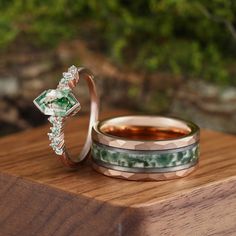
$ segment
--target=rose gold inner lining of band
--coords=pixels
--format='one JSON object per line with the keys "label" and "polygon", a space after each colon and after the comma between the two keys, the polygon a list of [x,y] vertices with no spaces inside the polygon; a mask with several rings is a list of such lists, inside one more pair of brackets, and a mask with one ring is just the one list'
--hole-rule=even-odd
{"label": "rose gold inner lining of band", "polygon": [[148,141],[155,140],[163,140],[179,138],[185,136],[191,132],[187,129],[171,127],[173,128],[160,127],[131,125],[121,125],[123,126],[115,125],[106,125],[108,126],[101,127],[101,131],[105,134],[111,135],[114,136],[131,140],[144,140]]}
{"label": "rose gold inner lining of band", "polygon": [[134,150],[162,150],[178,148],[184,147],[193,144],[199,140],[199,127],[194,124],[190,122],[175,118],[159,116],[124,116],[116,117],[104,120],[96,123],[93,128],[92,135],[93,141],[102,144],[113,147]]}

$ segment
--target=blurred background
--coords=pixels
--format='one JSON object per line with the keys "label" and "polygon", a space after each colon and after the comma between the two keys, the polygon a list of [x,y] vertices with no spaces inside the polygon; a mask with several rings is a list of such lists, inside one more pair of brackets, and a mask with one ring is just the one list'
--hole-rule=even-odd
{"label": "blurred background", "polygon": [[[63,72],[72,64],[85,66],[91,69],[96,75],[96,81],[101,99],[102,109],[125,109],[140,113],[172,115],[194,120],[199,126],[236,134],[236,1],[230,0],[216,0],[212,1],[198,0],[138,0],[134,1],[122,0],[44,0],[0,0],[0,136],[5,135],[39,125],[46,122],[46,117],[34,107],[31,101],[44,90],[50,88],[55,88]],[[89,98],[85,84],[81,84],[79,99],[83,108],[83,113],[87,113]]]}

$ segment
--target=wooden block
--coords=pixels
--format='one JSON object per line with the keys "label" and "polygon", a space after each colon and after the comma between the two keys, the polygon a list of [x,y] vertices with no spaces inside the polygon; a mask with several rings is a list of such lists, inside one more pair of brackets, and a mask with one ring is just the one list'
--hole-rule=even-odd
{"label": "wooden block", "polygon": [[[159,182],[135,182],[109,178],[97,173],[91,169],[90,161],[84,162],[77,171],[68,170],[62,167],[60,163],[56,161],[56,157],[48,146],[49,142],[47,139],[48,125],[43,127],[30,130],[0,139],[0,236],[17,235],[23,236],[27,235],[42,236],[54,235],[59,236],[123,236],[170,235],[179,236],[192,235],[196,236],[215,235],[236,235],[236,137],[203,129],[201,139],[201,156],[199,168],[189,176],[182,179]],[[72,119],[67,126],[67,144],[74,154],[78,153],[86,133],[87,116],[79,119]],[[102,116],[113,116],[117,113],[111,112]]]}

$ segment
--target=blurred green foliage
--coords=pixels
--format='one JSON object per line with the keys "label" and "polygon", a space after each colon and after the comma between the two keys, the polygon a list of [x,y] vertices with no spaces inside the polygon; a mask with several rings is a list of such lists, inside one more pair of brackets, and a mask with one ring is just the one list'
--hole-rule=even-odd
{"label": "blurred green foliage", "polygon": [[169,72],[184,78],[201,78],[219,84],[236,84],[235,78],[236,33],[234,27],[236,23],[236,1],[230,0],[158,0],[137,0],[133,1],[123,0],[80,0],[76,1],[70,0],[0,0],[1,15],[0,20],[0,46],[4,49],[19,37],[23,37],[25,42],[41,46],[55,46],[62,40],[68,40],[79,37],[89,41],[96,42],[98,49],[110,56],[114,62],[121,66],[125,66],[148,73],[156,71]]}

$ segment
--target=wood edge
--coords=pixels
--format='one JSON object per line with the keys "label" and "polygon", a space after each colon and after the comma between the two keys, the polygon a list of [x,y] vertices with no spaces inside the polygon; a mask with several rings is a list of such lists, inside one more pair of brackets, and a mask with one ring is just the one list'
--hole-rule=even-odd
{"label": "wood edge", "polygon": [[[98,236],[107,234],[112,235],[128,235],[141,236],[144,229],[142,226],[143,218],[138,209],[113,205],[108,202],[104,202],[81,195],[79,195],[68,192],[23,178],[0,172],[0,195],[1,201],[0,208],[2,211],[0,217],[0,222],[1,232],[5,235],[27,235],[32,233],[36,236],[45,236],[56,230],[64,231],[62,235],[71,235],[71,227],[76,235],[86,236],[91,235]],[[55,210],[57,214],[53,215],[45,210],[50,204],[55,205],[53,201],[60,202],[60,204]],[[40,222],[46,220],[47,223],[40,227]],[[55,221],[59,224],[55,228]],[[64,224],[68,219],[68,224]],[[37,228],[39,224],[40,232]],[[19,218],[16,222],[15,217]],[[34,207],[38,208],[37,212]],[[14,209],[14,214],[11,213]],[[63,226],[60,225],[63,221]],[[44,214],[39,213],[44,212]]]}
{"label": "wood edge", "polygon": [[[176,193],[170,194],[167,196],[162,196],[158,202],[150,202],[132,205],[133,208],[137,208],[145,210],[149,210],[158,205],[164,204],[168,202],[172,202],[176,200],[181,199],[186,197],[197,196],[199,197],[204,196],[204,199],[211,198],[213,194],[206,195],[206,192],[215,191],[220,195],[221,194],[222,194],[221,190],[226,188],[224,187],[229,186],[229,191],[227,191],[228,195],[235,193],[236,193],[236,188],[230,187],[235,185],[236,187],[236,176],[233,177],[235,178],[229,177],[227,178],[222,181],[215,181],[217,182],[201,185],[201,186],[183,190]],[[223,194],[225,195],[225,191]]]}
{"label": "wood edge", "polygon": [[145,235],[155,235],[157,229],[160,235],[191,235],[193,231],[198,235],[234,235],[236,230],[235,221],[235,212],[236,204],[235,200],[236,196],[236,178],[232,179],[228,178],[226,182],[219,182],[211,186],[207,185],[203,187],[195,189],[191,191],[186,191],[178,194],[167,199],[164,199],[156,204],[151,204],[147,205],[139,204],[135,205],[139,210],[140,213],[143,217],[143,230],[145,230]]}
{"label": "wood edge", "polygon": [[[197,193],[202,194],[206,191],[210,189],[219,189],[227,184],[236,183],[236,176],[232,177],[232,176],[222,180],[219,180],[215,182],[207,183],[197,187],[182,190],[175,193],[168,194],[164,196],[159,197],[155,202],[151,200],[149,201],[151,202],[140,203],[131,205],[129,204],[120,204],[111,200],[112,201],[103,201],[99,199],[89,197],[82,194],[77,194],[73,192],[68,191],[49,185],[32,180],[26,177],[19,176],[10,174],[6,172],[0,171],[0,180],[4,179],[15,178],[16,178],[17,181],[21,181],[25,183],[25,184],[29,183],[31,185],[35,186],[40,189],[48,188],[58,193],[63,194],[61,193],[67,194],[74,197],[79,197],[83,198],[87,200],[91,200],[95,201],[99,204],[108,204],[112,207],[119,207],[133,209],[135,210],[138,209],[144,210],[145,208],[148,209],[156,206],[157,205],[177,199],[181,198],[183,196],[189,196],[194,195]],[[166,180],[163,181],[162,182],[166,181],[166,185],[170,181],[181,181],[181,177],[180,179],[175,179],[167,181]],[[196,172],[199,167],[193,171]],[[188,178],[188,176],[184,177],[182,178]],[[109,178],[113,178],[111,177],[106,177]],[[125,181],[129,181],[127,180],[122,180]],[[142,181],[140,182],[144,182],[146,181]],[[233,190],[230,191],[234,192]],[[91,166],[91,161],[90,164]]]}

